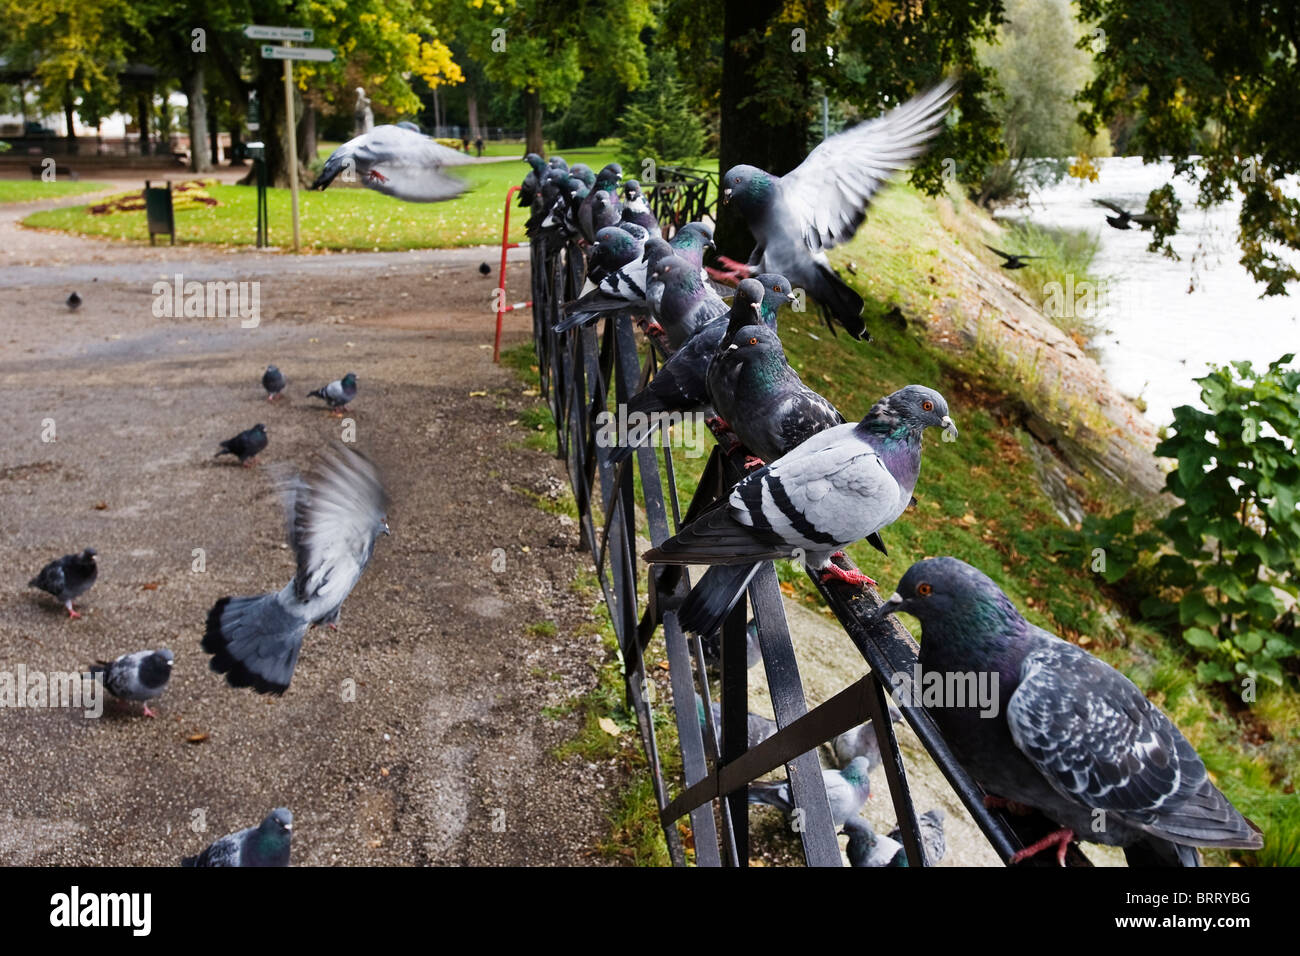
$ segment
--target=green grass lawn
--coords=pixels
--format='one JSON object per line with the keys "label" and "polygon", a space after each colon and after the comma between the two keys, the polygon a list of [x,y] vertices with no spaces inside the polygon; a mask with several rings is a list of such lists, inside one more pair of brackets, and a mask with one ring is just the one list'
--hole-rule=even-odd
{"label": "green grass lawn", "polygon": [[39,180],[0,180],[0,203],[9,203],[39,201],[77,195],[105,190],[111,188],[108,184],[89,181],[63,181],[47,182]]}

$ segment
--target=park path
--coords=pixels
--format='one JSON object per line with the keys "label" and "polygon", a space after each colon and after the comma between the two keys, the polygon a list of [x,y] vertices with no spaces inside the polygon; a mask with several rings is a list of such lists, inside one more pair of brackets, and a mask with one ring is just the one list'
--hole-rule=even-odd
{"label": "park path", "polygon": [[[110,711],[97,721],[66,710],[0,710],[0,863],[166,865],[283,804],[295,812],[294,862],[309,864],[586,864],[597,862],[611,802],[625,781],[620,766],[550,756],[581,725],[578,715],[554,717],[554,708],[591,688],[605,653],[596,635],[602,610],[572,584],[589,562],[568,519],[536,506],[563,494],[563,473],[551,455],[524,447],[523,411],[536,400],[516,376],[491,362],[493,277],[479,275],[480,261],[497,262],[495,250],[307,255],[125,244],[22,229],[16,222],[34,206],[0,207],[0,395],[10,419],[0,459],[0,565],[9,569],[0,596],[0,668],[67,672],[102,657],[165,644],[177,654],[174,676],[153,721]],[[353,411],[357,445],[379,461],[391,490],[393,536],[379,540],[373,562],[343,610],[339,630],[309,633],[291,689],[278,700],[231,689],[209,671],[199,643],[207,610],[221,595],[279,588],[294,571],[271,478],[340,436],[340,425],[304,394],[351,369],[360,379]],[[230,319],[154,317],[152,283],[177,271],[189,278],[260,282],[261,322],[251,330]],[[100,550],[101,579],[79,605],[86,618],[72,622],[25,582],[49,558],[88,545]],[[212,458],[217,442],[260,421],[271,434],[263,468],[241,469]],[[277,363],[291,381],[285,400],[268,406],[257,383],[267,363]],[[528,315],[508,316],[506,346],[529,340]],[[526,250],[513,252],[511,289],[527,286]],[[62,305],[74,284],[85,303],[75,314]],[[42,442],[43,422],[53,419],[57,441]],[[191,827],[200,810],[207,830]]]}

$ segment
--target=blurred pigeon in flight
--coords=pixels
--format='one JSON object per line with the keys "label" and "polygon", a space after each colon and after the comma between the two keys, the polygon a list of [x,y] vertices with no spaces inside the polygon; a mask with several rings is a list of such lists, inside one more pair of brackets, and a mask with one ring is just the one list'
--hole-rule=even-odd
{"label": "blurred pigeon in flight", "polygon": [[1132,214],[1117,204],[1107,200],[1095,199],[1094,203],[1109,209],[1117,215],[1105,217],[1107,222],[1112,228],[1123,230],[1131,230],[1131,223],[1135,222],[1142,226],[1155,224],[1159,217],[1145,213]]}
{"label": "blurred pigeon in flight", "polygon": [[345,181],[358,180],[366,187],[408,202],[435,202],[455,198],[468,188],[465,182],[444,172],[443,167],[463,164],[469,161],[463,154],[417,132],[396,125],[381,125],[341,145],[327,159],[321,172],[310,188],[323,191],[343,172]]}
{"label": "blurred pigeon in flight", "polygon": [[82,617],[73,607],[73,601],[90,589],[97,577],[96,551],[91,547],[78,554],[65,555],[49,563],[29,582],[29,586],[42,590],[56,597],[66,607],[70,619]]}

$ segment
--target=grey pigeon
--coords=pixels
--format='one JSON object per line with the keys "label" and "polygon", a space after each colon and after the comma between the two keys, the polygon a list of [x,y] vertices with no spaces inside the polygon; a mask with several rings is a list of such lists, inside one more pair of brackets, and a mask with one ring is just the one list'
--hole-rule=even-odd
{"label": "grey pigeon", "polygon": [[853,817],[845,822],[840,832],[849,837],[846,854],[852,867],[880,868],[902,866],[907,866],[905,851],[901,843],[892,837],[882,837],[876,834],[868,821],[860,817]]}
{"label": "grey pigeon", "polygon": [[522,207],[530,207],[537,197],[540,187],[541,180],[548,168],[545,162],[536,153],[528,153],[524,158],[531,168],[521,184],[519,195],[518,205]]}
{"label": "grey pigeon", "polygon": [[340,414],[343,407],[355,399],[357,392],[357,379],[355,373],[349,372],[342,379],[333,381],[312,392],[308,393],[307,397],[318,397],[324,400],[332,410]]}
{"label": "grey pigeon", "polygon": [[1261,833],[1215,787],[1197,753],[1169,719],[1128,678],[1102,660],[1028,622],[992,580],[970,565],[949,556],[918,561],[904,574],[897,591],[877,612],[880,616],[902,611],[919,618],[922,628],[919,668],[952,688],[954,675],[967,687],[972,675],[996,689],[996,708],[954,693],[939,706],[926,706],[954,753],[990,797],[1038,809],[1062,829],[1014,855],[1013,863],[1052,847],[1062,865],[1070,842],[1078,837],[1107,845],[1155,844],[1167,861],[1198,866],[1197,846],[1256,849],[1264,845]]}
{"label": "grey pigeon", "polygon": [[[750,749],[756,747],[765,740],[777,733],[778,727],[774,720],[752,712],[747,712],[747,744]],[[721,733],[722,721],[721,705],[719,701],[712,701],[710,708],[712,712],[715,726]],[[703,701],[699,694],[695,694],[697,715],[701,728],[707,731],[707,724],[703,707]]]}
{"label": "grey pigeon", "polygon": [[[871,719],[836,736],[830,743],[830,748],[835,758],[836,766],[843,767],[859,756],[865,756],[873,770],[883,762],[876,733]],[[900,712],[891,705],[889,709],[890,723],[898,723],[902,718]]]}
{"label": "grey pigeon", "polygon": [[82,617],[73,607],[73,601],[90,589],[97,577],[96,549],[88,548],[79,554],[65,555],[49,563],[29,582],[29,586],[42,590],[56,597],[66,607],[70,619]]}
{"label": "grey pigeon", "polygon": [[596,176],[594,183],[578,208],[577,221],[581,236],[589,243],[594,241],[596,231],[600,228],[617,224],[621,218],[621,212],[617,194],[617,188],[622,176],[621,166],[616,163],[609,163]]}
{"label": "grey pigeon", "polygon": [[668,540],[643,556],[651,564],[714,564],[694,586],[678,612],[683,627],[700,635],[717,629],[763,561],[794,558],[821,572],[824,580],[836,579],[852,586],[875,583],[861,571],[844,571],[831,558],[850,544],[872,535],[895,521],[909,505],[920,469],[922,430],[935,425],[956,434],[945,399],[935,390],[912,384],[877,402],[860,422],[839,425],[817,433],[773,463],[750,473],[724,498]]}
{"label": "grey pigeon", "polygon": [[647,237],[644,229],[636,227],[640,235],[616,226],[606,226],[597,232],[595,241],[588,251],[587,280],[594,286],[621,268],[641,259]]}
{"label": "grey pigeon", "polygon": [[1011,271],[1026,268],[1029,264],[1026,260],[1041,258],[1043,256],[1010,253],[1003,251],[984,243],[985,247],[1000,257],[1003,261],[1001,268]]}
{"label": "grey pigeon", "polygon": [[267,447],[269,439],[264,424],[259,423],[231,438],[220,442],[221,450],[213,457],[219,457],[226,454],[234,455],[242,466],[246,467],[254,461],[255,457]]}
{"label": "grey pigeon", "polygon": [[155,715],[146,702],[160,696],[170,678],[174,661],[173,653],[166,648],[157,650],[145,650],[121,656],[112,661],[97,661],[90,669],[90,676],[103,675],[103,685],[114,697],[124,700],[144,702],[143,715],[152,719]]}
{"label": "grey pigeon", "polygon": [[822,141],[796,169],[781,177],[749,165],[737,165],[726,172],[721,181],[723,202],[734,204],[746,222],[757,243],[747,266],[732,265],[737,276],[757,271],[781,273],[825,308],[830,328],[832,316],[856,338],[868,338],[861,316],[863,300],[834,273],[824,251],[852,239],[861,224],[872,197],[891,177],[924,152],[928,143],[942,128],[954,86],[947,81],[883,115]]}
{"label": "grey pigeon", "polygon": [[377,535],[390,533],[386,518],[388,498],[376,468],[364,455],[343,445],[329,446],[315,473],[305,480],[299,479],[290,488],[289,542],[297,562],[297,574],[281,591],[252,596],[221,598],[209,612],[202,647],[213,656],[210,669],[226,675],[232,687],[252,686],[258,693],[282,693],[288,688],[305,634],[314,624],[331,623],[370,561]]}
{"label": "grey pigeon", "polygon": [[714,290],[706,275],[691,262],[675,255],[659,258],[650,271],[647,282],[647,296],[654,322],[663,333],[672,351],[678,349],[692,336],[712,320],[729,312],[730,306]]}
{"label": "grey pigeon", "polygon": [[1136,222],[1140,225],[1151,225],[1157,221],[1157,217],[1146,213],[1132,214],[1119,205],[1110,201],[1096,198],[1093,203],[1100,205],[1113,211],[1117,215],[1105,217],[1107,222],[1112,228],[1123,230],[1130,230],[1132,222]]}
{"label": "grey pigeon", "polygon": [[627,180],[622,184],[623,201],[622,199],[621,217],[623,222],[636,224],[645,229],[650,236],[657,237],[661,235],[661,228],[642,191],[639,182],[635,180]]}
{"label": "grey pigeon", "polygon": [[467,189],[465,182],[444,172],[443,167],[468,163],[468,157],[421,134],[396,125],[381,125],[339,146],[327,159],[320,174],[309,188],[324,191],[342,172],[346,181],[354,178],[366,187],[408,202],[434,202],[453,199]]}
{"label": "grey pigeon", "polygon": [[[721,666],[722,651],[721,632],[714,632],[701,638],[702,651],[707,667],[717,668]],[[752,668],[762,660],[761,644],[758,638],[757,622],[753,618],[747,623],[746,634],[746,669]]]}
{"label": "grey pigeon", "polygon": [[[945,812],[940,808],[934,808],[922,814],[917,818],[924,857],[926,866],[936,866],[946,855],[946,839],[944,831]],[[888,835],[890,839],[902,844],[901,828],[897,827]],[[909,865],[904,852],[901,865],[905,866]]]}
{"label": "grey pigeon", "polygon": [[210,845],[200,853],[182,860],[182,867],[287,867],[290,863],[291,840],[293,815],[287,808],[276,808],[256,827],[250,827],[223,837]]}
{"label": "grey pigeon", "polygon": [[[823,779],[834,825],[839,826],[857,816],[870,795],[869,768],[865,758],[859,758],[842,770],[823,769]],[[748,802],[767,804],[778,808],[788,815],[792,813],[794,808],[788,781],[757,781],[749,785]]]}
{"label": "grey pigeon", "polygon": [[280,396],[287,383],[283,373],[273,364],[268,366],[262,377],[262,385],[266,392],[268,401],[273,401]]}
{"label": "grey pigeon", "polygon": [[673,251],[678,256],[702,268],[705,253],[714,249],[713,230],[708,223],[693,221],[682,226],[673,236],[669,243]]}
{"label": "grey pigeon", "polygon": [[75,312],[82,305],[82,299],[76,291],[74,291],[66,298],[66,306],[70,312]]}

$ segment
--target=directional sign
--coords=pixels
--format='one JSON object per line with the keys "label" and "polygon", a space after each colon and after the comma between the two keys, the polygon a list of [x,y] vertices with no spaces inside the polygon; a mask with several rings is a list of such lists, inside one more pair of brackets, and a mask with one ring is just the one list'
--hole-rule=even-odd
{"label": "directional sign", "polygon": [[251,39],[288,41],[295,42],[312,42],[314,38],[314,30],[310,28],[282,27],[253,25],[246,25],[243,31],[245,36]]}
{"label": "directional sign", "polygon": [[304,60],[326,62],[331,62],[336,58],[333,50],[327,48],[293,47],[276,46],[265,44],[261,46],[261,56],[269,59],[290,60]]}

